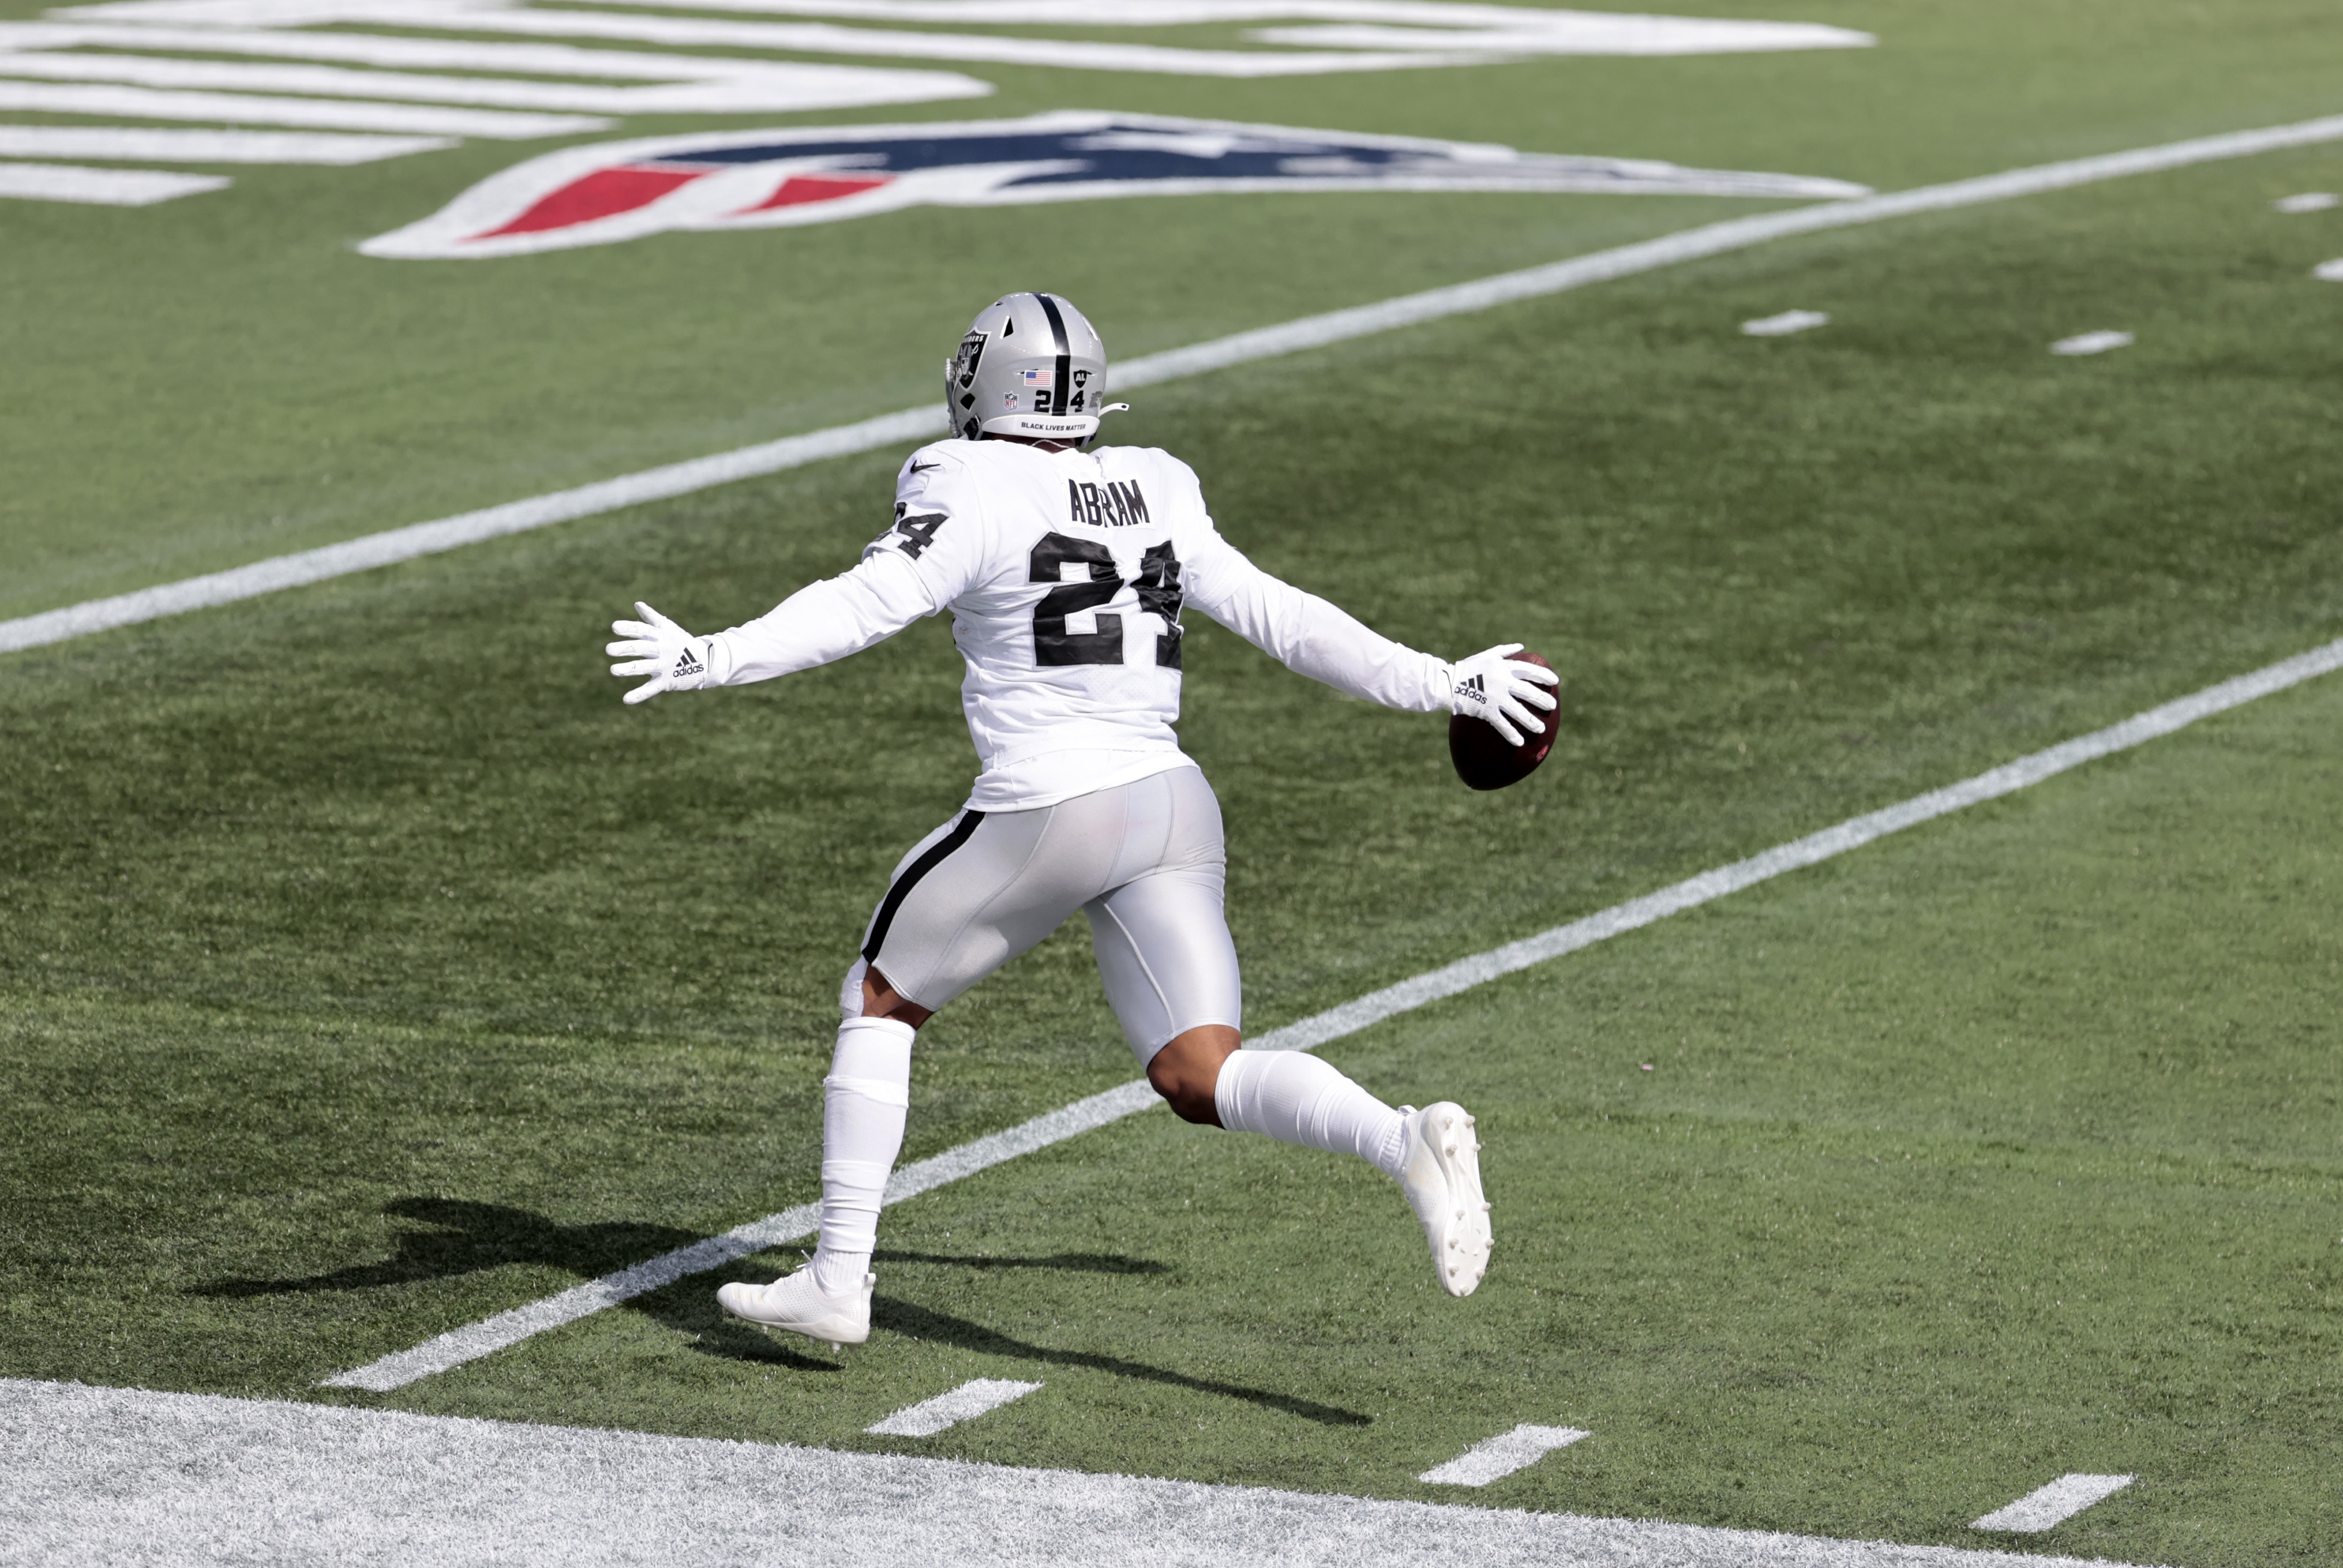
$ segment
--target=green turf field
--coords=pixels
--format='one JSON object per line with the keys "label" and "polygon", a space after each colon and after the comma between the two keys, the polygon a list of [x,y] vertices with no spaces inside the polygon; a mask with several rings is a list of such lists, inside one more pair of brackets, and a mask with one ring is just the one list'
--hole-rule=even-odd
{"label": "green turf field", "polygon": [[[1328,1057],[1393,1101],[1454,1096],[1482,1113],[1500,1251],[1478,1296],[1441,1298],[1399,1198],[1363,1168],[1147,1114],[902,1205],[882,1229],[878,1331],[838,1362],[720,1323],[712,1285],[794,1265],[769,1253],[384,1396],[317,1391],[321,1377],[812,1196],[837,978],[896,857],[960,802],[970,766],[945,626],[783,683],[621,709],[598,648],[633,598],[712,629],[843,566],[883,521],[897,452],[833,462],[239,605],[0,658],[0,1372],[1455,1502],[1413,1475],[1517,1421],[1594,1433],[1470,1501],[1831,1535],[2045,1550],[2194,1567],[2342,1561],[2343,678],[2338,676],[1337,1043]],[[2343,636],[2342,290],[2310,269],[2343,251],[2343,211],[2279,216],[2273,197],[2343,187],[2343,146],[2330,145],[1798,240],[1145,391],[1111,438],[1169,447],[1199,468],[1223,530],[1264,566],[1446,656],[1520,637],[1565,671],[1564,742],[1531,784],[1479,797],[1453,782],[1438,722],[1345,703],[1191,617],[1185,739],[1224,800],[1251,1027],[1269,1029]],[[1752,211],[1718,198],[1377,195],[1202,196],[1091,204],[1032,280],[1030,210],[926,210],[800,231],[675,236],[509,262],[387,263],[347,249],[524,153],[478,144],[358,170],[256,170],[230,191],[142,210],[5,201],[0,615],[15,615],[908,405],[990,290],[1061,286],[1131,355]],[[1869,28],[1877,49],[1230,83],[999,68],[995,98],[810,119],[974,118],[1080,105],[1458,137],[1904,186],[2334,112],[2343,35],[2308,4],[1849,4],[1698,7]],[[922,1033],[907,1161],[946,1150],[1132,1076],[1077,927],[1003,971]],[[2137,1484],[2043,1536],[1990,1537],[1967,1522],[2066,1471],[2137,1473]],[[1043,1392],[935,1439],[863,1437],[882,1414],[975,1376],[1043,1381]],[[1737,323],[1794,307],[1830,311],[1828,328],[1760,340]],[[2097,327],[2137,334],[2119,353],[2057,358],[2050,341]]]}
{"label": "green turf field", "polygon": [[[912,213],[769,236],[680,236],[489,265],[370,261],[350,248],[359,239],[417,217],[533,147],[478,140],[449,152],[343,170],[255,169],[222,194],[128,212],[13,201],[0,214],[6,377],[0,394],[0,616],[15,615],[910,405],[931,395],[940,349],[1004,276],[1031,268],[1037,228],[1049,236],[1046,269],[1125,356],[1643,237],[1746,209],[1715,198],[1320,196],[1139,199],[1060,209]],[[1835,176],[1889,188],[2331,112],[2338,43],[2318,0],[2259,0],[2215,7],[2176,0],[1775,5],[1736,0],[1695,14],[1794,17],[1875,31],[1877,49],[1659,60],[1566,59],[1459,70],[1231,83],[1013,67],[986,70],[994,97],[802,120],[964,118],[1080,106],[1493,141],[1536,151],[1594,153]],[[772,120],[629,118],[628,136]],[[41,15],[38,0],[0,0],[0,19]]]}

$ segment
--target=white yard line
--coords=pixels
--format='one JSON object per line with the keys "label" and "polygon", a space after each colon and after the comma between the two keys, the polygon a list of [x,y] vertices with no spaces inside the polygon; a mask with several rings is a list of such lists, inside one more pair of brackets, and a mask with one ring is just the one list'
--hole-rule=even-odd
{"label": "white yard line", "polygon": [[1440,1560],[1504,1568],[2087,1568],[2080,1560],[1285,1492],[904,1456],[51,1383],[0,1380],[0,1557],[51,1568],[198,1563],[381,1564],[401,1568],[491,1563],[516,1568],[624,1564],[719,1568],[778,1559],[809,1568],[1416,1568],[1435,1541]]}
{"label": "white yard line", "polygon": [[2076,1473],[2067,1474],[2006,1505],[1973,1522],[1972,1529],[2016,1533],[2042,1533],[2131,1484],[2136,1478],[2130,1474],[2105,1475]]}
{"label": "white yard line", "polygon": [[[2343,139],[2342,116],[2026,168],[1902,192],[1748,216],[1541,266],[1308,317],[1125,362],[1113,370],[1114,387],[1124,391],[1566,291],[1798,235],[2018,197],[2110,179]],[[432,521],[0,623],[0,653],[47,645],[87,634],[244,599],[573,519],[944,434],[938,411],[922,407]],[[143,89],[0,84],[0,108],[13,91],[145,95],[145,101],[224,99],[224,95],[146,93]],[[401,115],[492,114],[384,105],[375,110]],[[367,105],[316,103],[318,115],[367,112]],[[86,111],[137,116],[148,110],[97,107]],[[287,124],[210,113],[198,117]],[[299,100],[250,98],[248,104],[293,104]],[[359,128],[424,129],[406,124]]]}
{"label": "white yard line", "polygon": [[0,157],[83,157],[149,162],[252,165],[309,165],[350,166],[451,147],[458,144],[451,138],[319,132],[286,132],[0,124]]}
{"label": "white yard line", "polygon": [[[788,113],[990,95],[990,84],[953,72],[642,52],[567,45],[314,32],[304,28],[170,27],[143,24],[0,23],[0,75],[60,75],[80,79],[135,81],[152,86],[198,86],[194,62],[153,60],[131,69],[159,74],[121,75],[105,64],[124,55],[55,55],[45,67],[36,58],[42,51],[90,50],[113,45],[127,50],[171,49],[204,55],[252,55],[408,69],[464,71],[477,90],[492,95],[525,85],[498,74],[584,78],[567,86],[564,102],[592,114],[752,114]],[[356,72],[347,77],[310,78],[326,95],[375,96],[400,77]],[[648,81],[652,86],[611,88],[610,81]],[[280,76],[285,92],[309,91]],[[210,85],[227,87],[232,78],[214,75]],[[416,95],[449,101],[443,90]],[[271,79],[250,76],[244,81],[259,87]]]}
{"label": "white yard line", "polygon": [[570,135],[608,128],[611,122],[600,117],[227,93],[152,90],[139,86],[0,80],[0,109],[106,116],[503,139],[527,139]]}
{"label": "white yard line", "polygon": [[1043,1384],[1010,1380],[975,1379],[962,1384],[946,1393],[900,1410],[864,1429],[866,1434],[910,1437],[929,1437],[991,1411],[1040,1389]]}
{"label": "white yard line", "polygon": [[[1022,65],[1156,75],[1245,79],[1487,64],[1504,58],[1503,47],[1469,53],[1453,46],[1411,51],[1288,50],[1232,51],[1029,36],[920,32],[896,28],[859,28],[821,22],[787,23],[712,17],[524,8],[494,4],[440,12],[418,24],[452,30],[536,37],[609,40],[631,45]],[[267,6],[205,6],[207,20],[265,25],[281,15]],[[396,17],[396,8],[365,8],[367,21]]]}
{"label": "white yard line", "polygon": [[785,113],[885,102],[986,95],[986,85],[957,74],[862,69],[833,65],[749,68],[700,81],[626,85],[430,74],[331,65],[187,60],[151,55],[86,53],[0,52],[0,76],[122,84],[157,89],[304,95],[334,99],[387,100],[493,108],[573,112],[598,116]]}
{"label": "white yard line", "polygon": [[[2112,726],[1699,875],[1580,920],[1452,963],[1257,1037],[1247,1043],[1257,1050],[1310,1050],[1503,976],[1574,951],[1977,803],[2004,797],[2097,759],[2118,752],[2343,667],[2343,638],[2153,709]],[[819,1206],[809,1202],[445,1334],[323,1381],[321,1385],[387,1392],[750,1253],[803,1240],[818,1228]],[[887,1186],[884,1201],[890,1204],[1117,1121],[1158,1102],[1146,1081],[1135,1081],[897,1171]]]}
{"label": "white yard line", "polygon": [[1464,1453],[1416,1477],[1425,1483],[1481,1487],[1534,1464],[1550,1452],[1571,1445],[1592,1434],[1584,1430],[1524,1423],[1475,1445]]}
{"label": "white yard line", "polygon": [[144,206],[186,196],[221,189],[232,183],[225,177],[149,170],[103,168],[69,165],[0,162],[0,196],[90,205]]}

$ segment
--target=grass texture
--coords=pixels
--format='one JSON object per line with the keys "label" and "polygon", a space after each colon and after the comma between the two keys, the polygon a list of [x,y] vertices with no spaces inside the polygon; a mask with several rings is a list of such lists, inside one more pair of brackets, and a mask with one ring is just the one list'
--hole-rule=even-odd
{"label": "grass texture", "polygon": [[[0,203],[0,617],[16,616],[894,409],[931,399],[943,351],[1003,281],[1062,289],[1102,324],[1121,357],[1608,246],[1756,208],[1713,198],[1392,195],[1271,195],[1111,200],[1065,209],[923,210],[770,234],[667,236],[624,245],[495,262],[387,262],[357,255],[357,242],[426,216],[473,184],[556,144],[480,143],[352,169],[226,168],[233,188],[145,210]],[[1523,148],[1830,176],[1886,189],[2331,113],[2343,40],[2319,0],[1965,0],[1960,5],[1737,0],[1687,10],[1830,22],[1875,32],[1876,49],[1668,59],[1555,58],[1492,66],[1248,82],[983,66],[994,97],[803,116],[637,118],[586,140],[756,126],[1003,117],[1080,106],[1497,142]],[[37,17],[45,0],[0,0],[0,15]]]}
{"label": "grass texture", "polygon": [[[2338,1283],[2338,704],[2330,681],[1342,1042],[1330,1055],[1392,1100],[1454,1095],[1483,1116],[1501,1245],[1489,1286],[1462,1305],[1435,1293],[1397,1197],[1363,1168],[1145,1116],[904,1206],[882,1232],[880,1332],[840,1365],[720,1325],[703,1278],[383,1399],[404,1408],[850,1445],[878,1415],[976,1375],[1048,1385],[919,1452],[1409,1497],[1416,1473],[1517,1422],[1569,1422],[1595,1436],[1475,1496],[1494,1504],[1968,1543],[1967,1521],[2067,1470],[2137,1471],[2137,1485],[2039,1540],[2050,1549],[2204,1566],[2333,1560]],[[888,457],[831,465],[9,659],[0,698],[0,1074],[14,1113],[0,1167],[0,1373],[299,1397],[322,1375],[810,1195],[835,985],[893,858],[958,804],[970,769],[945,627],[930,622],[847,665],[757,689],[621,708],[598,653],[607,620],[639,595],[697,628],[731,623],[845,563],[886,518]],[[2306,152],[1827,236],[1151,392],[1122,434],[1193,460],[1226,531],[1266,566],[1446,655],[1520,637],[1566,672],[1564,741],[1531,785],[1476,798],[1448,778],[1439,723],[1342,703],[1201,623],[1190,634],[1188,741],[1229,807],[1234,923],[1257,1030],[1941,783],[2343,633],[2332,290],[2308,276],[2343,230],[2268,213],[2268,196],[2335,185],[2343,158]],[[933,1152],[1131,1075],[1073,929],[953,1006],[922,1035],[907,1159]],[[1831,311],[1825,331],[1753,341],[1735,323],[1792,306]],[[2046,344],[2100,326],[2136,331],[2137,347],[2074,362]]]}

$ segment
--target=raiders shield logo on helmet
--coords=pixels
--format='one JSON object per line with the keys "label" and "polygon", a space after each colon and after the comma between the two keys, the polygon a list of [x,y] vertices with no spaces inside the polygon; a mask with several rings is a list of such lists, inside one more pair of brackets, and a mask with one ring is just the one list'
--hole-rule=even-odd
{"label": "raiders shield logo on helmet", "polygon": [[972,385],[979,367],[989,335],[980,331],[970,331],[964,337],[952,365],[952,374],[960,388],[965,390]]}

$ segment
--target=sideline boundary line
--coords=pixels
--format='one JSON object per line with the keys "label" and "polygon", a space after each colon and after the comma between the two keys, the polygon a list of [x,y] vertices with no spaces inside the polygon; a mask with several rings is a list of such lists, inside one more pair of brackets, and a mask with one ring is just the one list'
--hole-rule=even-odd
{"label": "sideline boundary line", "polygon": [[[1723,221],[1554,263],[1298,319],[1129,361],[1111,373],[1112,385],[1124,391],[1573,289],[1798,235],[1981,204],[2286,148],[2343,140],[2343,115],[2016,169],[1890,194],[1781,210]],[[27,649],[432,555],[468,545],[939,434],[934,409],[921,407],[387,531],[124,594],[0,622],[0,654]]]}
{"label": "sideline boundary line", "polygon": [[[2006,796],[2097,759],[2142,745],[2203,719],[2343,668],[2342,638],[1947,786],[1858,817],[1568,923],[1430,971],[1268,1032],[1249,1042],[1250,1050],[1311,1050],[1506,975],[1575,951],[1972,805]],[[321,1380],[319,1385],[389,1392],[701,1271],[811,1235],[819,1226],[819,1204],[799,1205],[528,1304],[448,1332],[414,1347]],[[1158,1102],[1152,1087],[1140,1079],[898,1170],[888,1183],[882,1202],[890,1205],[1127,1117]]]}
{"label": "sideline boundary line", "polygon": [[162,1562],[480,1563],[543,1568],[612,1563],[714,1568],[771,1561],[776,1540],[799,1545],[789,1560],[830,1568],[1094,1568],[1211,1564],[1212,1568],[1418,1568],[1435,1540],[1444,1560],[1493,1568],[2119,1568],[2125,1564],[1975,1547],[1917,1545],[1445,1503],[1411,1502],[779,1443],[477,1419],[306,1402],[0,1379],[0,1522],[15,1543],[8,1561],[75,1568]]}

